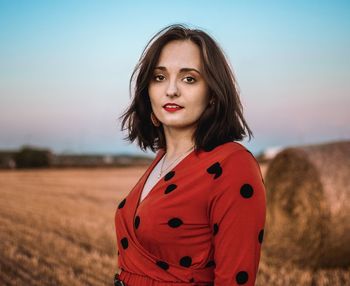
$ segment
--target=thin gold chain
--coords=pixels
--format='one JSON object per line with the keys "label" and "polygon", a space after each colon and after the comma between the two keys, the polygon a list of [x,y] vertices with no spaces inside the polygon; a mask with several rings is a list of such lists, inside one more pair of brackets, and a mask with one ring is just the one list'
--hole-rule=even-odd
{"label": "thin gold chain", "polygon": [[161,174],[171,167],[179,158],[188,152],[192,149],[193,149],[194,145],[189,148],[191,149],[189,149],[183,153],[179,156],[171,163],[163,170],[163,166],[165,159],[165,157],[167,153],[165,153],[164,157],[163,155],[163,160],[162,162],[160,171],[158,175],[158,180],[161,176]]}

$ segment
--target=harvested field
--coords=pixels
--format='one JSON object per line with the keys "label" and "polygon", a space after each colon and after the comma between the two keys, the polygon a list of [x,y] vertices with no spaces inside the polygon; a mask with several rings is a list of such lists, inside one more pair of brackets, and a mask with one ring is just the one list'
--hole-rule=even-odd
{"label": "harvested field", "polygon": [[121,198],[132,188],[136,178],[142,174],[145,168],[123,168],[119,169],[83,169],[12,171],[0,171],[0,223],[1,227],[0,262],[1,271],[0,276],[1,285],[112,285],[114,272],[117,271],[117,254],[114,224],[114,212]]}
{"label": "harvested field", "polygon": [[[128,168],[41,170],[15,171],[0,171],[0,240],[0,285],[113,285],[113,276],[117,270],[117,254],[114,224],[114,213],[120,201],[131,189],[147,167],[132,167]],[[287,262],[282,265],[274,265],[267,260],[263,249],[257,285],[349,285],[350,278],[349,269],[332,269],[315,271],[299,269]],[[263,174],[267,166],[262,166]]]}

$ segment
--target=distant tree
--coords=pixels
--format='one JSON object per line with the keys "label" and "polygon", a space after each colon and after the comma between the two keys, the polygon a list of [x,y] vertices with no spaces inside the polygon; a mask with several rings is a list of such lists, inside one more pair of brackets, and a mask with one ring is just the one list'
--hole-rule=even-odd
{"label": "distant tree", "polygon": [[49,167],[51,164],[52,158],[52,154],[50,150],[46,149],[41,149],[33,147],[25,146],[16,153],[14,158],[16,163],[16,167],[19,168],[40,168]]}

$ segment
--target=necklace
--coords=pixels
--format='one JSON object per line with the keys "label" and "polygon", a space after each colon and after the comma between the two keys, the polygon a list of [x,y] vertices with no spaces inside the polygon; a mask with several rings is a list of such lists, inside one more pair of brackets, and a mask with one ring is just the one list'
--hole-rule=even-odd
{"label": "necklace", "polygon": [[165,160],[166,152],[165,154],[163,158],[163,159],[160,171],[158,175],[158,179],[160,178],[162,173],[169,169],[177,160],[194,148],[194,144],[192,147],[191,145],[191,148],[186,151],[179,156],[171,163],[163,170],[163,165]]}

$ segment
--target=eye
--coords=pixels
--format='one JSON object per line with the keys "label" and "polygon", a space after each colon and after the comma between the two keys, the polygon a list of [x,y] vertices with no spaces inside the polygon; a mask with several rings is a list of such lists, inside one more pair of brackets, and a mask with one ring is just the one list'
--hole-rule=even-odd
{"label": "eye", "polygon": [[155,75],[154,78],[155,81],[162,81],[165,77],[162,75]]}
{"label": "eye", "polygon": [[184,78],[186,79],[188,83],[194,83],[196,81],[195,78],[194,78],[190,76]]}

